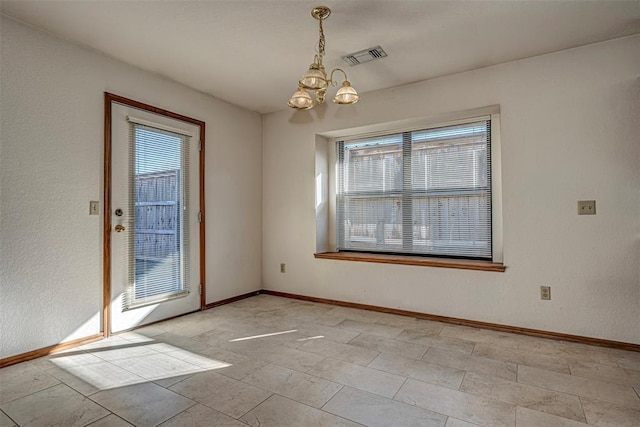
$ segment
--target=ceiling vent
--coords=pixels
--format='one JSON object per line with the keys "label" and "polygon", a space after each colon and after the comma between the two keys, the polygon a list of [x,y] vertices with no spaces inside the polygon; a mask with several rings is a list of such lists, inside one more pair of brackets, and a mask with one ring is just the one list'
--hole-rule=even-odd
{"label": "ceiling vent", "polygon": [[345,62],[351,66],[359,65],[360,64],[374,60],[386,57],[387,55],[385,51],[379,46],[375,47],[356,52],[342,57]]}

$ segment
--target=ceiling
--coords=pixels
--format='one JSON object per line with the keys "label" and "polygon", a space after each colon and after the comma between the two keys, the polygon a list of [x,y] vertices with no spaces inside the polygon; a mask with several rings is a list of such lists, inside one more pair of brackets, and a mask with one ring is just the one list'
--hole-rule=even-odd
{"label": "ceiling", "polygon": [[[350,81],[365,101],[367,92],[634,34],[640,33],[640,1],[525,1],[317,0],[210,0],[128,1],[108,0],[63,1],[1,0],[0,10],[4,14],[143,69],[147,70],[234,104],[261,113],[283,110],[299,79],[313,59],[318,39],[318,25],[309,12],[316,5],[330,6],[333,14],[325,21],[326,47],[325,64],[327,68],[341,67],[348,73]],[[381,44],[389,57],[352,67],[343,62],[341,56]]]}

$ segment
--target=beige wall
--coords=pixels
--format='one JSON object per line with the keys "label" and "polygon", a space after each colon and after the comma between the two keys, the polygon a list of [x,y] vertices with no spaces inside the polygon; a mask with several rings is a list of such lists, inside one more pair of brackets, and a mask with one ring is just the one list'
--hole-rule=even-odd
{"label": "beige wall", "polygon": [[0,229],[0,358],[100,332],[102,293],[102,216],[88,216],[89,200],[102,200],[103,92],[108,91],[205,121],[207,126],[206,173],[207,223],[206,262],[208,281],[207,298],[210,302],[259,289],[261,285],[261,116],[221,101],[2,17],[1,62]]}
{"label": "beige wall", "polygon": [[[267,289],[442,315],[621,341],[640,343],[640,125],[640,36],[634,36],[362,95],[361,102],[349,108],[332,105],[306,112],[284,111],[263,116],[263,285]],[[374,124],[422,117],[426,119],[495,104],[500,105],[504,261],[508,271],[500,273],[313,259],[317,238],[314,192],[316,167],[322,171],[322,159],[316,158],[317,136]],[[597,199],[597,216],[577,216],[576,200]],[[552,287],[552,301],[540,301],[539,285]],[[279,263],[287,263],[287,273],[279,273]],[[357,88],[356,70],[351,80]]]}
{"label": "beige wall", "polygon": [[[263,116],[244,110],[4,18],[1,26],[0,221],[0,358],[99,332],[102,291],[101,216],[88,216],[88,201],[102,199],[102,92],[108,91],[197,118],[207,122],[207,250],[208,302],[263,288],[301,294],[629,342],[640,343],[640,131],[640,35],[363,95],[361,103],[351,107],[333,106],[295,114],[289,110]],[[431,119],[454,112],[500,104],[504,249],[505,274],[393,265],[369,264],[313,259],[313,252],[328,230],[316,230],[315,172],[328,166],[315,152],[323,143],[319,135],[386,122],[417,118]],[[576,216],[576,200],[597,199],[597,216]],[[539,301],[539,285],[552,286],[552,301]],[[279,273],[279,263],[287,262],[287,273]]]}

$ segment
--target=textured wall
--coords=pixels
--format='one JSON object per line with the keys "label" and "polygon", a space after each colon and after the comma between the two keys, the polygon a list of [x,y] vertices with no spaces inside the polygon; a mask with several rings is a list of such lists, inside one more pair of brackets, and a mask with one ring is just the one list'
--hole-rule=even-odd
{"label": "textured wall", "polygon": [[[329,106],[305,112],[284,111],[263,116],[263,285],[267,289],[497,323],[629,342],[640,343],[640,60],[640,36],[634,36],[363,95],[360,103],[350,107]],[[418,117],[429,117],[496,104],[501,107],[501,134],[504,259],[508,271],[500,273],[313,259],[316,243],[314,205],[316,135],[363,126]],[[597,216],[576,216],[576,201],[584,199],[597,199]],[[552,286],[552,301],[540,301],[539,285]],[[287,274],[279,273],[280,262],[287,262]],[[357,68],[351,79],[357,88]]]}
{"label": "textured wall", "polygon": [[2,17],[1,63],[0,228],[0,358],[100,332],[102,293],[102,265],[101,216],[88,216],[89,200],[102,200],[103,92],[108,91],[206,121],[207,127],[206,175],[208,302],[260,289],[261,283],[261,119],[258,115],[56,38]]}

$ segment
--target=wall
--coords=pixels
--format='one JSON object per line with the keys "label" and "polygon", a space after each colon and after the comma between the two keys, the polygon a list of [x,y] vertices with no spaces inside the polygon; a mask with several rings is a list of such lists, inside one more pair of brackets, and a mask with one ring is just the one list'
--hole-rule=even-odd
{"label": "wall", "polygon": [[[361,102],[353,106],[330,105],[305,112],[284,111],[263,116],[263,287],[267,289],[475,320],[636,343],[640,343],[640,136],[640,35],[624,38],[362,95]],[[428,118],[499,103],[501,111],[501,126],[503,245],[506,273],[500,273],[313,259],[316,246],[315,176],[318,137],[345,129],[419,117]],[[597,199],[597,216],[577,216],[576,200]],[[540,301],[539,285],[551,285],[552,301]],[[287,262],[286,274],[279,273],[280,262]]]}
{"label": "wall", "polygon": [[207,126],[206,168],[207,238],[206,245],[207,303],[261,288],[261,115],[231,105],[162,78],[20,24],[3,16],[1,24],[1,56],[0,235],[0,358],[99,333],[102,296],[102,216],[88,216],[89,200],[102,200],[103,130],[103,92],[107,91],[205,121]]}

